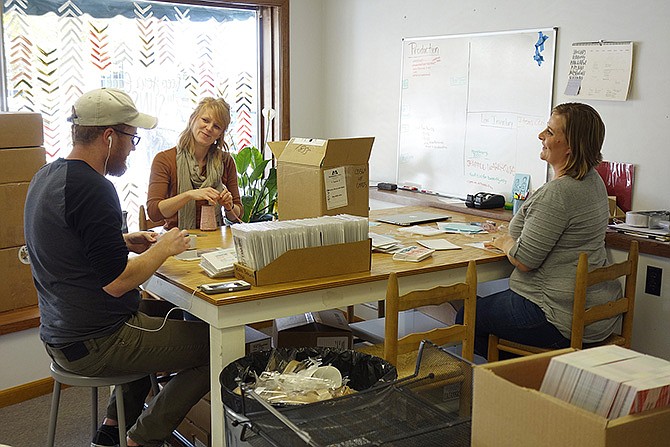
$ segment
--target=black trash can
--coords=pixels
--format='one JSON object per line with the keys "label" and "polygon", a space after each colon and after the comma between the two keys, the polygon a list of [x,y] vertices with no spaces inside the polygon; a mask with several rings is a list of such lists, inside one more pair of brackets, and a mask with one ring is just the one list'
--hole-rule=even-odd
{"label": "black trash can", "polygon": [[[319,347],[303,347],[301,348],[278,348],[271,350],[254,352],[231,363],[223,369],[219,378],[226,422],[226,433],[227,445],[236,447],[251,446],[272,446],[261,437],[241,428],[240,423],[253,419],[253,413],[266,411],[262,405],[250,397],[243,397],[233,391],[242,383],[253,383],[255,375],[267,370],[283,371],[283,367],[291,360],[303,361],[309,358],[319,358],[322,365],[330,365],[336,367],[344,377],[348,378],[347,385],[355,391],[363,391],[379,383],[388,383],[397,379],[397,372],[395,367],[383,359],[356,351]],[[287,406],[279,404],[274,406],[280,411]],[[245,439],[240,439],[243,434]]]}

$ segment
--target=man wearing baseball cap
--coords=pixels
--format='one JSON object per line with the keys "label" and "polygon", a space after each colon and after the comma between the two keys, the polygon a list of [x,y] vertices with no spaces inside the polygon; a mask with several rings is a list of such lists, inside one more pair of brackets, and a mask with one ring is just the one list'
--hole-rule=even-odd
{"label": "man wearing baseball cap", "polygon": [[[123,387],[128,446],[161,446],[193,405],[210,390],[208,326],[201,322],[154,318],[137,311],[140,300],[138,286],[146,281],[166,259],[187,249],[189,245],[187,233],[176,228],[164,233],[158,241],[155,234],[150,232],[122,233],[122,211],[115,188],[105,175],[121,176],[125,171],[127,157],[140,141],[136,128],[153,129],[157,123],[157,118],[139,112],[130,97],[120,89],[101,88],[86,93],[74,103],[71,115],[73,147],[69,155],[42,167],[31,181],[25,204],[24,228],[34,282],[38,292],[41,322],[40,336],[52,360],[65,370],[88,376],[110,376],[142,372],[179,371],[150,403],[146,412],[141,411],[150,387],[149,377]],[[119,445],[115,399],[112,394],[104,421],[91,443],[93,447]],[[129,258],[129,251],[138,254]]]}

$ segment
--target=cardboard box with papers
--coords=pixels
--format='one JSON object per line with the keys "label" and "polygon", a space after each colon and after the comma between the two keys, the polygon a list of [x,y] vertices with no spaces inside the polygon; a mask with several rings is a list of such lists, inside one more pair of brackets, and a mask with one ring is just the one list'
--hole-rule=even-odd
{"label": "cardboard box with papers", "polygon": [[670,434],[670,407],[646,411],[610,420],[539,391],[544,376],[552,357],[574,351],[569,348],[520,358],[480,365],[474,367],[474,389],[472,431],[472,446],[523,447],[545,446],[600,447],[643,447],[667,445]]}

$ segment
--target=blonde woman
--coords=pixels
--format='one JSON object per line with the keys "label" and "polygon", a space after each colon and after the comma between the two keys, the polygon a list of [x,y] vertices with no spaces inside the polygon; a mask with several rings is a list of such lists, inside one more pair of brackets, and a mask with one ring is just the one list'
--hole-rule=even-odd
{"label": "blonde woman", "polygon": [[229,152],[223,136],[230,122],[230,107],[223,99],[207,97],[202,99],[190,117],[186,129],[181,133],[176,147],[157,153],[152,164],[148,191],[147,208],[148,217],[155,221],[164,221],[164,228],[199,229],[201,208],[205,204],[216,205],[217,225],[223,225],[223,212],[230,221],[238,222],[243,214],[243,206],[240,199],[235,162]]}

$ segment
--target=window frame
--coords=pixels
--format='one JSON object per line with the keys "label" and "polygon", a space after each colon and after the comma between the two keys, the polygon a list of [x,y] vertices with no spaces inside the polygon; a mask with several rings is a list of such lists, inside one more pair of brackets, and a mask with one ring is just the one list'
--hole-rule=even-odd
{"label": "window frame", "polygon": [[[290,121],[289,32],[289,0],[237,0],[233,1],[219,0],[152,0],[157,2],[214,7],[250,8],[258,9],[260,20],[259,26],[260,82],[259,96],[261,109],[268,108],[276,109],[277,113],[268,136],[270,141],[288,139],[290,135]],[[259,148],[265,148],[264,133],[259,138]],[[265,117],[261,117],[260,130],[265,128]]]}
{"label": "window frame", "polygon": [[[290,135],[289,58],[289,0],[239,0],[233,1],[211,0],[152,0],[158,2],[186,5],[217,7],[250,8],[259,10],[259,44],[260,66],[259,70],[260,88],[259,94],[260,108],[274,108],[277,112],[268,136],[271,141],[287,139]],[[21,331],[39,326],[39,307],[36,305],[0,313],[0,335]],[[0,61],[0,87],[2,91],[0,98],[0,110],[7,111],[5,76],[6,76],[4,51],[1,51],[3,56]],[[259,147],[264,148],[266,144],[264,132],[259,132]],[[265,117],[261,117],[260,129],[266,128]],[[4,32],[0,19],[0,33]],[[5,8],[0,3],[0,14]],[[271,155],[265,154],[266,158]]]}

